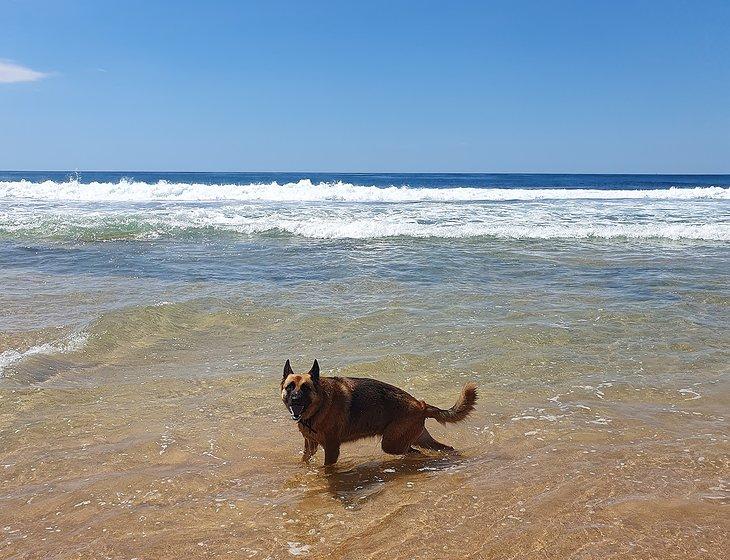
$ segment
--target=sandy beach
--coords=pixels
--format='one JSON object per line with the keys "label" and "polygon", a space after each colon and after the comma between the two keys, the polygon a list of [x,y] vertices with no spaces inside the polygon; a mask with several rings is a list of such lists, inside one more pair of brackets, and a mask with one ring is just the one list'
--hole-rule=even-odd
{"label": "sandy beach", "polygon": [[[300,464],[301,438],[275,398],[273,374],[255,372],[186,378],[173,371],[150,379],[149,366],[103,367],[93,381],[73,377],[33,388],[2,389],[2,558],[165,558],[182,553],[189,557],[284,558],[300,555],[346,558],[489,558],[493,557],[722,558],[727,545],[727,444],[723,416],[728,400],[711,394],[728,391],[714,379],[699,389],[703,399],[671,389],[611,383],[574,387],[554,396],[550,390],[516,391],[481,374],[482,406],[469,422],[448,428],[430,427],[436,436],[457,446],[459,453],[399,459],[383,455],[374,440],[346,446],[334,472],[324,472],[321,451],[310,465]],[[418,364],[404,358],[348,367],[338,374],[371,374],[395,382]],[[429,381],[440,374],[429,366],[408,384],[418,394],[448,405],[456,392],[445,383],[435,390]]]}
{"label": "sandy beach", "polygon": [[[675,202],[669,189],[648,199],[583,200],[584,190],[567,200],[386,202],[326,200],[315,202],[74,202],[19,198],[0,226],[0,304],[3,308],[0,345],[0,559],[203,558],[547,558],[724,558],[728,541],[728,335],[727,242],[695,238],[727,231],[727,203],[721,188]],[[280,400],[281,367],[288,357],[299,371],[318,358],[324,375],[372,377],[394,384],[437,406],[451,407],[465,381],[476,381],[481,394],[476,412],[465,422],[445,427],[428,421],[433,436],[456,447],[456,453],[403,457],[384,455],[375,439],[345,445],[336,468],[324,470],[321,450],[309,464],[301,464],[302,438]],[[475,234],[459,237],[384,235],[376,222],[368,238],[307,236],[306,232],[256,233],[175,225],[180,212],[275,219],[297,209],[326,221],[341,211],[364,223],[374,214],[443,233],[454,215],[462,215],[461,232],[487,208],[492,216],[517,212],[534,220],[532,237]],[[644,238],[613,237],[611,231],[639,212],[650,213],[654,222]],[[563,238],[554,234],[561,228],[593,228],[593,237]],[[661,237],[685,213],[684,239]],[[439,193],[397,193],[393,196],[458,197],[464,193],[446,190]],[[431,216],[426,225],[408,216],[415,211]],[[347,187],[364,198],[373,193]]]}

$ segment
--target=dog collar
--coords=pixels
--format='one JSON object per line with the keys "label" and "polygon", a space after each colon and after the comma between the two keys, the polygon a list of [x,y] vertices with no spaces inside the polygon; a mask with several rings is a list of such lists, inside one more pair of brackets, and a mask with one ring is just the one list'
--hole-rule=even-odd
{"label": "dog collar", "polygon": [[298,422],[314,433],[317,433],[311,425],[303,419],[300,419]]}

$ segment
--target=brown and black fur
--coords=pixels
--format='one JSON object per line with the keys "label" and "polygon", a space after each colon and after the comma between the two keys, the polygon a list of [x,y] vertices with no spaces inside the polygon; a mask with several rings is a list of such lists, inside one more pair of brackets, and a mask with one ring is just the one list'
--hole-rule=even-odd
{"label": "brown and black fur", "polygon": [[325,465],[336,464],[342,443],[375,436],[382,436],[382,450],[391,454],[403,454],[415,451],[412,446],[428,449],[445,451],[454,449],[435,440],[425,427],[425,419],[432,418],[443,424],[459,422],[465,419],[474,408],[477,397],[476,385],[470,383],[464,386],[460,398],[451,409],[441,409],[418,400],[406,392],[394,386],[374,379],[342,377],[319,377],[319,363],[315,360],[311,370],[303,374],[295,374],[287,359],[281,383],[282,399],[305,439],[303,460],[308,462],[321,444],[325,449]]}

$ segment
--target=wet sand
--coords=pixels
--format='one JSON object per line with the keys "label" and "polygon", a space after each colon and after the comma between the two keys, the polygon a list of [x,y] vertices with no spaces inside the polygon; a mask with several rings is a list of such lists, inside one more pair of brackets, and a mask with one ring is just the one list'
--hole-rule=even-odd
{"label": "wet sand", "polygon": [[[552,244],[438,241],[347,244],[284,239],[216,240],[211,241],[0,245],[10,266],[0,267],[0,353],[5,362],[0,381],[0,558],[18,560],[209,558],[543,559],[720,559],[728,556],[729,409],[727,251],[723,245]],[[299,371],[318,358],[324,375],[376,376],[436,405],[450,407],[465,382],[475,380],[481,393],[476,412],[466,422],[444,428],[429,420],[433,436],[457,448],[454,454],[401,458],[383,454],[376,439],[345,445],[336,468],[324,469],[321,449],[308,466],[301,463],[302,438],[279,399],[280,372],[287,357]]]}
{"label": "wet sand", "polygon": [[[2,388],[0,424],[0,528],[0,557],[9,559],[146,558],[188,557],[283,558],[301,556],[344,558],[724,558],[728,546],[727,479],[726,398],[698,398],[688,393],[642,391],[621,384],[569,388],[566,394],[504,391],[495,383],[481,383],[480,409],[465,423],[449,427],[429,426],[437,438],[457,446],[456,454],[401,458],[383,455],[374,439],[345,446],[335,469],[324,469],[321,450],[309,465],[300,464],[301,437],[278,401],[271,375],[252,372],[220,378],[187,379],[163,374],[152,380],[144,367],[128,370],[101,368],[95,377],[115,381],[92,384],[72,377],[30,387]],[[416,383],[415,393],[443,406],[452,404],[458,388]],[[655,409],[642,418],[626,413],[645,406],[649,396]],[[718,394],[727,396],[727,386],[717,386]],[[561,406],[577,412],[561,416]],[[356,374],[357,366],[340,374]]]}

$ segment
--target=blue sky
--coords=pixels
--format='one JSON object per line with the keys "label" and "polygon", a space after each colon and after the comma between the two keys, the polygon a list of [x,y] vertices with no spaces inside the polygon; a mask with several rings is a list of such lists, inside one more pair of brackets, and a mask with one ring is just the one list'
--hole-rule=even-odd
{"label": "blue sky", "polygon": [[409,171],[723,173],[730,170],[730,1],[658,1],[350,2],[284,1],[250,2],[0,0],[0,169],[26,169],[258,171]]}

